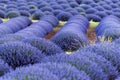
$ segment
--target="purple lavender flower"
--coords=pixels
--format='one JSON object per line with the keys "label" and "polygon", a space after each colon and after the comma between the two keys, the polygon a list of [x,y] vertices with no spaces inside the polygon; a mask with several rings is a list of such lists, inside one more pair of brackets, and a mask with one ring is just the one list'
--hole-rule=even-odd
{"label": "purple lavender flower", "polygon": [[43,56],[45,55],[41,54],[41,50],[40,52],[37,48],[31,46],[31,45],[20,42],[8,42],[10,43],[5,43],[0,45],[0,57],[11,66],[14,68],[21,66],[28,65],[29,64],[33,64],[39,62],[40,62],[41,58],[45,57]]}

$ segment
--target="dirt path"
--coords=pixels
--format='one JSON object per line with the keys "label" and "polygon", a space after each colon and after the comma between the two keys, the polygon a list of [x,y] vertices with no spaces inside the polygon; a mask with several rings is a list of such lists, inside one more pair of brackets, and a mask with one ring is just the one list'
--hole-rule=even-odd
{"label": "dirt path", "polygon": [[[89,40],[89,43],[92,44],[94,43],[96,39],[96,36],[94,30],[95,29],[89,28],[88,27],[87,36]],[[59,24],[58,28],[57,26],[56,29],[53,29],[55,30],[44,37],[49,40],[50,38],[54,36],[61,27]]]}
{"label": "dirt path", "polygon": [[49,40],[49,39],[55,35],[60,29],[63,25],[60,24],[55,28],[54,29],[52,32],[45,36],[45,38]]}
{"label": "dirt path", "polygon": [[45,38],[49,40],[49,39],[57,33],[58,32],[54,31],[45,36]]}
{"label": "dirt path", "polygon": [[92,44],[96,41],[96,36],[95,32],[93,28],[88,28],[87,34],[88,40],[89,38],[89,43]]}

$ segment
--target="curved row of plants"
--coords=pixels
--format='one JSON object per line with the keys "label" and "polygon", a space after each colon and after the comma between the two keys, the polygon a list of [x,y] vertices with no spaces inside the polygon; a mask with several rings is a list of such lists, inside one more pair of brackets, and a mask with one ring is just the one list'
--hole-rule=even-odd
{"label": "curved row of plants", "polygon": [[101,21],[101,19],[109,15],[114,15],[120,18],[120,14],[119,16],[120,10],[120,0],[106,0],[102,1],[98,0],[1,0],[0,3],[0,17],[3,18],[11,18],[19,16],[26,16],[31,18],[35,20],[39,20],[42,16],[47,15],[52,15],[56,16],[59,20],[63,21],[67,21],[72,16],[81,14],[87,17],[89,21],[90,20],[97,21],[97,22]]}

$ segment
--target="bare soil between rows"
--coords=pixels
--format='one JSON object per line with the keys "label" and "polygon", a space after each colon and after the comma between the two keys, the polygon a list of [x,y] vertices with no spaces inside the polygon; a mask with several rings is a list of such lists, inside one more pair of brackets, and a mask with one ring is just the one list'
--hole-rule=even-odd
{"label": "bare soil between rows", "polygon": [[[89,44],[93,44],[94,43],[96,39],[96,35],[94,29],[89,27],[86,34],[88,38],[89,42]],[[57,30],[53,30],[52,32],[45,36],[45,38],[49,40],[51,38],[59,31],[59,29]],[[59,28],[61,28],[61,26],[56,27]]]}

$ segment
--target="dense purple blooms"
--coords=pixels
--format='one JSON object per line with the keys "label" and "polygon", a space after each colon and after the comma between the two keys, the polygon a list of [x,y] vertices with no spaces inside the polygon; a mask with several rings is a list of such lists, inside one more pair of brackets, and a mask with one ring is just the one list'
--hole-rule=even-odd
{"label": "dense purple blooms", "polygon": [[101,6],[95,6],[95,10],[96,9],[100,11],[104,11],[104,8]]}
{"label": "dense purple blooms", "polygon": [[85,10],[92,8],[91,7],[91,6],[86,4],[82,4],[79,6]]}
{"label": "dense purple blooms", "polygon": [[58,10],[63,10],[63,9],[60,5],[56,4],[58,5],[51,5],[52,8]]}
{"label": "dense purple blooms", "polygon": [[57,0],[57,3],[60,4],[68,3],[67,0]]}
{"label": "dense purple blooms", "polygon": [[89,22],[87,18],[85,16],[81,15],[76,15],[72,17],[68,20],[71,21],[78,20],[78,21],[82,23],[80,24],[86,25],[84,26],[88,28],[89,26]]}
{"label": "dense purple blooms", "polygon": [[20,13],[17,11],[8,11],[5,16],[5,18],[12,18],[20,16]]}
{"label": "dense purple blooms", "polygon": [[21,40],[25,38],[23,37],[18,35],[12,34],[8,34],[0,36],[0,39],[5,38],[3,39],[7,38],[8,40],[8,38],[12,39]]}
{"label": "dense purple blooms", "polygon": [[72,16],[72,14],[68,12],[60,12],[56,17],[61,21],[68,21],[68,18],[69,20]]}
{"label": "dense purple blooms", "polygon": [[[79,0],[81,1],[78,0],[79,3],[81,3],[80,6],[82,8],[86,11],[87,15],[86,13],[87,17],[90,13],[91,14],[95,16],[96,15],[102,18],[103,18],[109,15],[114,15],[115,14],[119,19],[120,16],[118,12],[114,11],[116,8],[119,8],[119,4],[119,0],[115,1],[117,0],[102,0],[104,1],[96,0],[81,0],[83,1]],[[95,18],[94,17],[92,18],[91,16],[91,20]],[[120,9],[118,9],[119,11]]]}
{"label": "dense purple blooms", "polygon": [[118,45],[120,45],[120,38],[117,39],[113,41],[113,42]]}
{"label": "dense purple blooms", "polygon": [[21,10],[19,11],[21,16],[23,16],[30,17],[31,13],[30,15],[29,11]]}
{"label": "dense purple blooms", "polygon": [[21,6],[17,8],[19,9],[17,10],[24,10],[28,11],[30,9],[26,6]]}
{"label": "dense purple blooms", "polygon": [[79,4],[83,1],[80,0],[74,0]]}
{"label": "dense purple blooms", "polygon": [[59,23],[59,21],[55,16],[51,15],[46,15],[40,18],[42,19],[39,20],[44,21],[45,21],[49,23],[54,27],[56,27]]}
{"label": "dense purple blooms", "polygon": [[7,73],[11,71],[12,69],[10,66],[1,59],[0,60],[0,76],[2,76]]}
{"label": "dense purple blooms", "polygon": [[17,8],[17,6],[13,4],[9,4],[5,7],[8,8]]}
{"label": "dense purple blooms", "polygon": [[[120,17],[119,13],[115,11],[116,12],[111,13],[110,11],[114,11],[117,7],[119,11],[120,10],[119,7],[120,5],[119,0],[106,0],[102,1],[98,0],[45,0],[43,1],[39,0],[41,1],[29,0],[13,0],[12,2],[10,1],[6,1],[8,2],[2,1],[2,3],[0,5],[0,11],[1,9],[0,14],[1,14],[0,16],[4,18],[5,16],[8,12],[12,12],[12,14],[14,13],[18,15],[19,13],[19,16],[26,16],[30,18],[31,18],[31,16],[29,16],[29,12],[32,15],[32,19],[37,20],[41,19],[39,18],[45,15],[53,15],[56,9],[57,10],[63,10],[60,13],[62,13],[61,15],[59,14],[59,18],[58,19],[60,20],[67,21],[67,18],[69,18],[71,14],[74,15],[82,14],[85,15],[90,15],[88,14],[96,15],[102,18],[112,14],[113,16],[114,14],[118,17]],[[68,8],[72,8],[72,10],[68,12],[66,10],[66,9],[70,9]],[[77,9],[78,9],[78,12],[74,11]],[[67,12],[66,15],[65,13],[63,14],[63,12]],[[58,17],[58,13],[57,15],[54,15]],[[94,19],[94,18],[95,17],[91,18]],[[13,14],[12,16],[14,17]],[[61,17],[62,15],[62,19]],[[81,13],[78,13],[79,12]]]}
{"label": "dense purple blooms", "polygon": [[[37,22],[32,24],[32,25],[29,26],[30,26],[24,29],[19,31],[14,34],[19,35],[24,37],[27,38],[32,36],[32,37],[41,37],[42,38],[45,37],[46,34],[51,32],[51,31],[53,31],[53,27],[52,24],[50,24],[48,21],[55,23],[56,26],[58,24],[56,20],[56,23],[52,21],[54,21],[49,19],[50,16],[49,16],[45,19],[44,20],[41,20]],[[54,19],[54,17],[51,16],[52,19]],[[47,20],[49,20],[47,21]],[[47,18],[48,18],[48,19]]]}
{"label": "dense purple blooms", "polygon": [[[111,62],[113,66],[117,67],[117,70],[120,71],[120,66],[119,68],[120,64],[120,59],[119,55],[120,57],[120,52],[119,51],[120,47],[117,45],[113,43],[103,42],[104,43],[93,44],[95,45],[88,46],[80,50],[86,51],[93,52],[91,53],[96,53],[97,55],[101,55],[102,56],[106,59]],[[117,48],[116,49],[116,47],[117,47]]]}
{"label": "dense purple blooms", "polygon": [[71,8],[67,8],[66,10],[65,8],[65,11],[70,13],[74,16],[79,14],[80,13],[76,10]]}
{"label": "dense purple blooms", "polygon": [[37,27],[30,26],[29,27],[17,32],[17,33],[14,34],[20,35],[27,38],[28,37],[34,36],[35,37],[44,37],[45,35],[44,31],[43,33],[41,29],[41,31],[37,29],[35,28]]}
{"label": "dense purple blooms", "polygon": [[108,38],[112,38],[112,40],[114,40],[120,37],[119,28],[120,30],[120,25],[118,24],[120,24],[119,20],[120,19],[115,16],[111,15],[107,17],[106,17],[103,19],[102,20],[96,28],[95,30],[97,35],[97,36],[101,36],[105,37],[105,40],[108,40]]}
{"label": "dense purple blooms", "polygon": [[67,51],[71,50],[69,51],[74,51],[79,49],[79,48],[83,47],[88,44],[88,42],[87,38],[85,34],[87,30],[89,23],[87,19],[83,16],[76,15],[76,16],[70,18],[68,22],[57,32],[58,33],[54,35],[51,39],[51,41],[52,41],[62,48],[63,50]]}
{"label": "dense purple blooms", "polygon": [[95,8],[89,8],[91,9],[87,9],[86,12],[88,14],[93,14],[97,11],[96,10]]}
{"label": "dense purple blooms", "polygon": [[50,6],[46,6],[39,9],[44,12],[47,11],[52,12],[53,10]]}
{"label": "dense purple blooms", "polygon": [[0,17],[3,18],[5,17],[5,13],[2,9],[1,11],[1,6],[0,8]]}
{"label": "dense purple blooms", "polygon": [[35,66],[30,66],[26,67],[21,67],[16,69],[16,70],[9,73],[0,78],[0,80],[59,80],[58,77],[51,73],[48,69],[44,68],[42,68]]}
{"label": "dense purple blooms", "polygon": [[53,43],[47,40],[42,38],[39,38],[35,37],[37,38],[32,37],[30,38],[29,38],[22,40],[23,42],[28,43],[33,46],[37,48],[44,54],[49,56],[50,55],[59,54],[65,52],[63,51],[62,50],[62,49]]}
{"label": "dense purple blooms", "polygon": [[[21,23],[25,25],[20,26],[23,28],[24,28],[32,24],[32,21],[27,17],[21,16],[16,18],[16,19],[20,20]],[[19,21],[17,22],[17,20],[14,22],[18,23],[19,23],[20,25]]]}
{"label": "dense purple blooms", "polygon": [[56,16],[63,11],[58,9],[56,10],[53,11],[53,12],[55,16]]}
{"label": "dense purple blooms", "polygon": [[[0,21],[0,80],[115,80],[119,80],[120,74],[119,75],[120,69],[120,28],[120,0],[0,0],[0,17],[3,18],[12,18],[7,21],[3,22],[1,18]],[[87,36],[87,30],[89,33],[89,21],[101,22],[95,29],[96,34],[98,43],[90,45]],[[50,41],[45,39],[45,38],[54,33],[56,34],[51,37]],[[60,20],[60,26],[58,25]],[[63,20],[65,24],[61,22]],[[110,43],[104,41],[106,41],[112,42]],[[58,27],[60,29],[58,32]]]}
{"label": "dense purple blooms", "polygon": [[119,33],[120,29],[120,28],[107,28],[109,29],[105,29],[103,34],[101,35],[105,36],[105,39],[108,40],[110,38],[112,38],[112,40],[118,39],[120,36],[120,31]]}
{"label": "dense purple blooms", "polygon": [[43,7],[45,7],[49,5],[46,1],[42,1],[37,5],[39,9]]}
{"label": "dense purple blooms", "polygon": [[119,77],[114,80],[120,80],[120,77]]}
{"label": "dense purple blooms", "polygon": [[1,58],[11,66],[14,68],[21,66],[28,65],[29,64],[33,64],[39,62],[40,62],[40,61],[44,56],[45,55],[41,54],[41,50],[40,52],[37,48],[31,46],[31,45],[20,42],[8,42],[10,43],[5,43],[0,45],[0,58]]}
{"label": "dense purple blooms", "polygon": [[8,42],[20,41],[25,38],[23,38],[23,37],[19,35],[10,34],[6,35],[0,36],[0,44],[2,44]]}
{"label": "dense purple blooms", "polygon": [[32,19],[35,20],[39,20],[44,14],[42,11],[38,10],[36,11],[32,14]]}
{"label": "dense purple blooms", "polygon": [[[27,26],[31,24],[31,20],[28,19],[30,18],[22,17],[19,17],[11,19],[6,22],[0,24],[0,36],[6,34],[14,33],[22,29],[27,27]],[[13,24],[13,22],[14,22],[14,23]]]}
{"label": "dense purple blooms", "polygon": [[88,14],[87,17],[89,21],[92,20],[96,22],[97,22],[101,21],[101,17],[97,15],[93,14]]}
{"label": "dense purple blooms", "polygon": [[59,80],[65,80],[63,79],[68,80],[91,80],[89,76],[83,71],[79,71],[78,69],[73,66],[69,65],[71,64],[63,63],[55,63],[50,62],[46,63],[36,64],[33,66],[38,66],[40,68],[47,68],[48,70],[59,78]]}
{"label": "dense purple blooms", "polygon": [[110,63],[112,62],[110,62],[106,59],[100,55],[95,54],[97,53],[83,51],[77,51],[79,52],[75,52],[74,55],[79,56],[84,56],[88,58],[90,60],[98,64],[108,76],[109,79],[112,80],[110,79],[115,79],[118,74],[116,67],[115,67]]}
{"label": "dense purple blooms", "polygon": [[103,5],[102,7],[107,10],[112,10],[111,6],[107,5]]}
{"label": "dense purple blooms", "polygon": [[[53,27],[49,22],[43,21],[39,20],[41,21],[39,21],[36,23],[30,26],[34,26],[32,27],[37,28],[35,27],[40,28],[39,30],[40,30],[42,33],[43,31],[44,30],[46,34],[47,34],[53,31]],[[42,31],[41,30],[42,27],[43,30]]]}
{"label": "dense purple blooms", "polygon": [[73,8],[74,8],[79,6],[80,5],[75,2],[70,2],[69,5]]}
{"label": "dense purple blooms", "polygon": [[87,45],[87,38],[83,36],[85,36],[83,33],[79,32],[80,33],[81,33],[80,35],[75,33],[78,31],[73,32],[69,31],[64,31],[66,32],[60,32],[53,37],[52,37],[51,41],[53,42],[62,48],[63,50],[67,51],[71,50],[69,51],[73,51],[83,47]]}
{"label": "dense purple blooms", "polygon": [[99,80],[103,79],[101,80],[108,80],[107,77],[107,76],[103,71],[103,70],[99,65],[94,62],[93,63],[90,59],[89,61],[89,58],[87,58],[81,55],[82,56],[78,56],[73,54],[69,55],[65,54],[59,54],[61,55],[58,55],[54,56],[56,55],[49,57],[47,57],[42,60],[42,62],[52,62],[63,63],[67,63],[71,64],[71,65],[76,67],[77,69],[85,71],[87,74],[88,75],[92,78],[91,79],[95,80],[95,79]]}
{"label": "dense purple blooms", "polygon": [[107,15],[107,13],[103,11],[98,11],[94,14],[100,16],[102,18],[106,17]]}
{"label": "dense purple blooms", "polygon": [[54,16],[54,14],[52,12],[48,11],[44,11],[44,15],[50,15]]}
{"label": "dense purple blooms", "polygon": [[84,0],[80,3],[85,4],[87,4],[94,3],[94,0]]}

